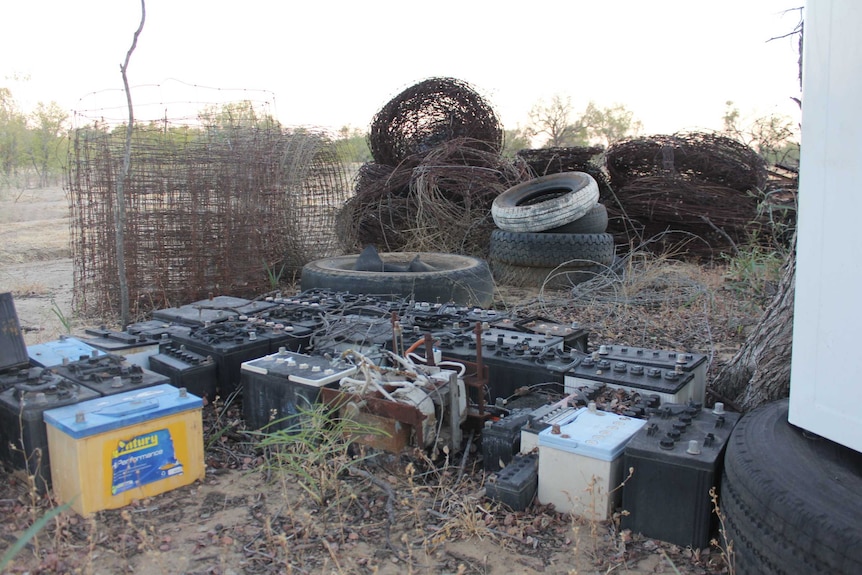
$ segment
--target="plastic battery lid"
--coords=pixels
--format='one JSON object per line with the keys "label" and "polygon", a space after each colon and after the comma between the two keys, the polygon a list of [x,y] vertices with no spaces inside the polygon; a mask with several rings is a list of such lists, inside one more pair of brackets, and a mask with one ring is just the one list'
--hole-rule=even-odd
{"label": "plastic battery lid", "polygon": [[33,345],[27,347],[28,356],[33,363],[42,367],[52,367],[62,365],[64,359],[71,361],[78,361],[82,356],[91,357],[101,357],[107,353],[74,337],[61,337],[61,339]]}
{"label": "plastic battery lid", "polygon": [[331,383],[337,382],[356,373],[358,369],[357,367],[346,363],[333,365],[329,359],[287,351],[272,354],[250,361],[241,363],[241,370],[262,375],[270,375],[285,378],[292,382],[315,387],[322,387]]}
{"label": "plastic battery lid", "polygon": [[608,412],[584,410],[580,412],[574,420],[559,427],[559,433],[554,433],[555,427],[550,427],[540,432],[538,438],[539,447],[550,447],[571,453],[606,461],[612,461],[620,455],[631,438],[647,421],[628,417]]}
{"label": "plastic battery lid", "polygon": [[151,387],[94,399],[45,411],[43,416],[46,423],[55,427],[73,438],[78,439],[121,428],[158,418],[202,407],[203,403],[201,398],[184,392],[170,384],[162,384]]}

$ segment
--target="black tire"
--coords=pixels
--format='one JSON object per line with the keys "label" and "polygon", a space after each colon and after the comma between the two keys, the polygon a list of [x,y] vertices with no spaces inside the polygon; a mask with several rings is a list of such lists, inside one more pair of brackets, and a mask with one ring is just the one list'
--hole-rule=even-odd
{"label": "black tire", "polygon": [[788,400],[766,404],[744,416],[734,430],[727,448],[720,505],[725,517],[728,539],[732,541],[737,574],[857,574],[862,566],[862,505],[858,496],[862,491],[862,454],[824,439],[810,436],[787,422]]}
{"label": "black tire", "polygon": [[555,228],[549,229],[544,233],[594,234],[600,234],[606,232],[608,224],[608,215],[606,207],[601,203],[597,203],[583,216],[576,220]]}
{"label": "black tire", "polygon": [[453,302],[460,305],[471,305],[488,308],[493,302],[494,284],[488,265],[484,260],[468,256],[440,253],[399,252],[378,254],[386,263],[406,266],[418,255],[423,263],[433,267],[436,271],[412,272],[375,272],[354,270],[357,255],[326,258],[310,262],[303,267],[301,275],[301,290],[319,288],[361,294],[408,298],[417,301],[440,302]]}
{"label": "black tire", "polygon": [[500,229],[515,232],[538,232],[558,227],[576,220],[584,215],[599,201],[599,191],[596,181],[588,174],[581,172],[565,172],[536,178],[509,188],[494,199],[491,208],[491,213],[495,223]]}
{"label": "black tire", "polygon": [[567,290],[580,283],[590,280],[608,269],[603,266],[594,266],[573,268],[565,267],[552,268],[519,266],[491,259],[490,265],[494,279],[500,285],[523,288],[539,288],[559,290]]}
{"label": "black tire", "polygon": [[522,233],[493,230],[490,240],[490,258],[505,263],[518,266],[551,268],[561,265],[572,268],[593,266],[597,264],[607,266],[613,262],[614,252],[613,237],[609,234],[590,234]]}

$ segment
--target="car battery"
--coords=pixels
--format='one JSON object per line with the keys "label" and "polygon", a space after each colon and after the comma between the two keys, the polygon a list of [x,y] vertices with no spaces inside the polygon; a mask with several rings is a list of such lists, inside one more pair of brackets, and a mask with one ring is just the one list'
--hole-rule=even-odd
{"label": "car battery", "polygon": [[0,372],[27,367],[29,363],[29,358],[11,292],[0,293]]}
{"label": "car battery", "polygon": [[56,372],[70,380],[89,388],[104,396],[117,394],[162,384],[170,382],[167,377],[137,365],[128,362],[121,356],[109,354],[95,357],[81,359],[51,368]]}
{"label": "car battery", "polygon": [[313,331],[321,328],[324,324],[325,309],[299,305],[279,303],[273,307],[256,314],[254,317],[272,322],[292,325],[296,327],[304,327]]}
{"label": "car battery", "polygon": [[646,420],[632,418],[598,410],[591,404],[590,408],[583,410],[569,423],[548,428],[539,433],[539,471],[538,500],[543,504],[553,504],[558,512],[571,513],[592,520],[604,521],[610,519],[621,498],[620,486],[623,480],[623,450],[633,435],[646,424]]}
{"label": "car battery", "polygon": [[98,349],[80,339],[61,335],[58,340],[28,346],[27,351],[31,365],[42,367],[52,367],[83,359],[101,357],[107,355],[104,351]]}
{"label": "car battery", "polygon": [[[314,330],[310,327],[275,321],[261,318],[240,316],[240,318],[245,318],[245,327],[249,332],[254,331],[258,339],[264,339],[268,341],[268,353],[275,353],[283,347],[293,351],[304,351],[310,346],[310,338]],[[242,319],[236,321],[236,325],[242,328]],[[216,329],[228,327],[223,324]]]}
{"label": "car battery", "polygon": [[625,346],[607,345],[600,345],[595,355],[609,361],[620,361],[638,364],[670,371],[693,373],[694,377],[691,386],[691,393],[689,398],[685,398],[681,401],[689,399],[703,403],[705,401],[706,375],[708,364],[706,354],[668,351]]}
{"label": "car battery", "polygon": [[486,472],[497,471],[508,464],[516,454],[520,452],[521,428],[528,422],[529,413],[511,414],[496,421],[487,421],[482,431],[482,448],[484,468]]}
{"label": "car battery", "polygon": [[541,317],[531,317],[518,320],[515,325],[516,329],[524,332],[533,333],[550,337],[563,337],[563,346],[565,350],[573,349],[585,354],[588,349],[588,331],[580,326],[576,323],[566,325]]}
{"label": "car battery", "polygon": [[562,401],[558,401],[537,408],[529,413],[527,420],[521,430],[520,453],[524,454],[533,452],[538,449],[538,433],[555,425],[561,426],[569,423],[575,419],[584,407],[574,407]]}
{"label": "car battery", "polygon": [[[560,360],[561,364],[567,364],[576,360],[566,358],[563,349],[563,338],[556,336],[551,337],[497,328],[486,328],[481,333],[481,351],[484,365],[488,367],[488,382],[487,401],[494,402],[499,398],[504,400],[513,396],[518,388],[549,382],[563,383],[564,377],[562,372],[549,370],[547,366],[536,362],[539,357],[546,362],[555,358]],[[436,344],[445,357],[470,361],[477,361],[477,335],[469,330],[462,333],[440,335]]]}
{"label": "car battery", "polygon": [[426,332],[434,333],[451,331],[455,333],[460,333],[474,327],[477,323],[468,319],[468,308],[454,306],[446,304],[423,302],[415,302],[410,306],[406,308],[400,322],[412,331],[419,337]]}
{"label": "car battery", "polygon": [[49,448],[53,455],[51,463],[54,494],[60,502],[69,503],[74,510],[85,516],[97,511],[122,507],[136,500],[154,496],[203,479],[205,474],[201,399],[166,383],[159,386],[86,401],[45,411],[44,416]]}
{"label": "car battery", "polygon": [[331,318],[327,321],[326,328],[318,330],[314,337],[314,346],[316,350],[330,350],[343,351],[350,349],[364,354],[371,349],[393,349],[394,331],[391,319],[387,317],[374,317],[363,315],[350,314]]}
{"label": "car battery", "polygon": [[126,328],[126,332],[156,340],[160,343],[164,343],[166,339],[170,339],[175,335],[188,335],[192,329],[190,326],[177,324],[158,320],[149,320],[130,324]]}
{"label": "car battery", "polygon": [[494,474],[490,475],[485,483],[486,497],[501,502],[515,511],[524,511],[532,502],[536,495],[538,484],[538,454],[533,453],[525,455],[519,454],[514,457],[510,463]]}
{"label": "car battery", "polygon": [[215,398],[217,382],[217,369],[215,361],[210,357],[187,350],[183,344],[162,343],[158,353],[150,358],[150,369],[169,378],[171,384],[178,388],[184,388],[193,394],[211,403]]}
{"label": "car battery", "polygon": [[272,300],[268,301],[264,300],[250,300],[238,297],[221,295],[190,303],[189,306],[201,309],[221,310],[235,313],[238,315],[248,316],[268,309],[276,305]]}
{"label": "car battery", "polygon": [[[258,329],[249,327],[245,322],[224,322],[192,330],[188,336],[177,336],[173,338],[175,343],[183,345],[189,350],[204,356],[211,356],[217,365],[217,393],[225,398],[236,391],[240,383],[241,363],[260,358],[271,353],[272,338],[258,336]],[[302,339],[293,344],[298,348]]]}
{"label": "car battery", "polygon": [[622,492],[622,508],[628,512],[621,518],[621,526],[648,537],[691,548],[707,548],[717,522],[710,494],[710,488],[718,488],[725,448],[732,430],[739,418],[739,414],[724,411],[722,404],[716,402],[715,409],[675,409],[671,406],[663,406],[632,439],[625,447],[623,465],[625,469],[633,468],[633,473],[624,486]]}
{"label": "car battery", "polygon": [[198,307],[188,304],[183,306],[159,309],[152,311],[152,318],[155,320],[183,325],[191,327],[199,327],[235,319],[240,315],[239,313],[222,309],[216,309],[204,307]]}
{"label": "car battery", "polygon": [[302,424],[299,414],[300,410],[311,408],[319,402],[320,390],[323,386],[337,385],[340,380],[356,373],[358,367],[340,360],[333,361],[324,357],[301,354],[284,349],[278,352],[241,364],[241,374],[243,389],[243,412],[247,427],[252,430],[265,428],[267,432],[300,428]]}
{"label": "car battery", "polygon": [[26,382],[20,382],[0,393],[0,457],[14,468],[26,470],[27,474],[34,478],[36,488],[41,492],[51,485],[48,442],[43,416],[46,410],[98,397],[97,392],[73,382],[64,377],[44,368],[33,368]]}
{"label": "car battery", "polygon": [[693,389],[694,373],[673,369],[665,369],[621,361],[612,361],[602,358],[595,360],[592,356],[588,356],[565,374],[565,390],[569,392],[584,384],[599,383],[615,388],[619,388],[645,395],[657,394],[662,403],[682,403],[691,400]]}
{"label": "car battery", "polygon": [[158,352],[159,340],[142,334],[132,334],[128,332],[120,332],[102,327],[100,328],[88,328],[84,330],[87,337],[82,341],[109,354],[122,355],[129,363],[138,365],[145,368],[149,368],[149,358]]}

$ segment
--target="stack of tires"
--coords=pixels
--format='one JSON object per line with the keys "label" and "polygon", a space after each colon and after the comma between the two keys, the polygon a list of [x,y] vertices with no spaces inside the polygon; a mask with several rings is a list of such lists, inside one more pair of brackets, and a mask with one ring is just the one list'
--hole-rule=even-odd
{"label": "stack of tires", "polygon": [[491,211],[494,222],[499,229],[493,231],[490,240],[489,264],[498,284],[520,287],[543,287],[553,289],[564,289],[592,278],[612,264],[614,257],[613,237],[605,232],[608,224],[608,216],[604,205],[599,203],[599,191],[597,183],[589,174],[581,172],[566,172],[539,177],[517,185],[500,194],[493,202]]}

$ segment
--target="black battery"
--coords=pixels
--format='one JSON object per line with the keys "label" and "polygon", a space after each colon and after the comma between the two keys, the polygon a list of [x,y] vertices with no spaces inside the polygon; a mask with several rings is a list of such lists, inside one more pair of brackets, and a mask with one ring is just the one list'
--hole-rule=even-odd
{"label": "black battery", "polygon": [[35,368],[26,382],[20,382],[0,393],[0,457],[14,469],[23,469],[34,478],[36,488],[43,493],[50,485],[50,466],[46,425],[43,420],[43,413],[47,410],[100,397],[97,392],[69,380],[47,369]]}
{"label": "black battery", "polygon": [[320,389],[325,386],[337,386],[340,379],[355,374],[357,367],[343,361],[282,350],[277,353],[243,363],[241,367],[241,379],[243,387],[243,415],[249,429],[264,429],[268,432],[283,430],[299,430],[302,425],[300,410],[312,408],[319,401]]}
{"label": "black battery", "polygon": [[538,453],[517,454],[508,465],[489,477],[485,484],[486,496],[491,499],[499,501],[516,511],[523,511],[531,504],[537,492],[538,484]]}
{"label": "black battery", "polygon": [[87,337],[82,341],[109,354],[122,355],[128,362],[139,365],[145,368],[149,367],[149,357],[157,353],[160,339],[139,333],[135,334],[113,330],[103,327],[98,328],[88,328],[84,330]]}
{"label": "black battery", "polygon": [[53,371],[72,381],[95,391],[101,396],[108,396],[162,384],[169,383],[169,378],[138,365],[130,363],[121,356],[110,354],[82,359],[53,367]]}
{"label": "black battery", "polygon": [[[562,391],[566,372],[582,359],[583,355],[573,350],[563,351],[563,337],[551,337],[497,328],[490,328],[482,331],[481,340],[483,364],[488,368],[488,387],[485,400],[493,404],[498,400],[507,400],[515,396],[519,389],[541,385],[554,384]],[[474,332],[466,331],[462,333],[450,333],[439,335],[436,344],[444,357],[476,362],[478,342]]]}
{"label": "black battery", "polygon": [[678,371],[695,374],[692,384],[691,399],[701,402],[705,401],[707,358],[706,354],[671,351],[627,346],[607,345],[600,345],[594,353],[597,358],[615,362],[620,361],[672,371]]}
{"label": "black battery", "polygon": [[695,375],[692,371],[687,372],[674,369],[664,369],[626,362],[603,359],[595,360],[589,355],[565,374],[566,390],[573,389],[580,385],[600,383],[611,387],[620,388],[645,395],[658,394],[663,403],[681,403],[691,399]]}
{"label": "black battery", "polygon": [[225,398],[237,391],[240,383],[240,372],[242,363],[260,358],[270,353],[271,343],[269,339],[258,336],[257,330],[249,329],[244,322],[225,322],[195,329],[186,336],[174,336],[175,344],[184,345],[187,349],[200,355],[212,357],[216,364],[217,378],[216,393]]}
{"label": "black battery", "polygon": [[236,312],[220,309],[215,309],[203,307],[197,307],[190,304],[177,307],[159,309],[152,312],[152,319],[169,323],[175,323],[192,327],[199,327],[235,319],[240,315]]}
{"label": "black battery", "polygon": [[521,429],[528,421],[528,412],[506,416],[496,421],[487,421],[482,431],[482,447],[484,470],[490,472],[497,471],[509,463],[516,454],[520,452]]}
{"label": "black battery", "polygon": [[306,327],[256,318],[228,321],[194,329],[186,336],[173,336],[174,341],[185,346],[190,351],[213,358],[217,367],[217,392],[225,398],[237,389],[240,381],[240,369],[243,362],[253,360],[275,352],[282,348],[292,351],[299,351],[308,347],[312,330]]}
{"label": "black battery", "polygon": [[550,337],[562,337],[564,349],[568,350],[573,349],[583,353],[588,352],[588,331],[575,323],[569,325],[565,325],[540,316],[519,319],[515,324],[515,329],[526,332],[538,334]]}
{"label": "black battery", "polygon": [[217,382],[217,366],[212,357],[202,355],[189,350],[182,344],[167,343],[159,345],[159,353],[150,357],[150,369],[169,378],[172,385],[178,388],[184,388],[190,393],[211,402],[215,399]]}
{"label": "black battery", "polygon": [[710,489],[719,487],[724,451],[731,432],[739,418],[739,414],[724,411],[720,403],[714,409],[704,409],[695,405],[662,405],[625,447],[623,468],[633,472],[624,483],[622,497],[622,508],[629,513],[622,516],[622,527],[644,535],[683,547],[706,548],[716,527],[716,517],[710,495]]}
{"label": "black battery", "polygon": [[131,324],[126,327],[126,331],[133,335],[143,336],[158,341],[160,344],[176,335],[188,335],[192,329],[190,326],[173,323],[160,320],[148,320]]}
{"label": "black battery", "polygon": [[29,362],[29,358],[12,296],[10,292],[0,293],[0,372],[26,367]]}

